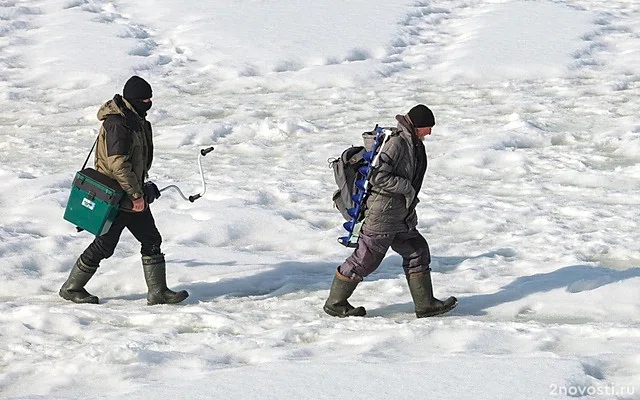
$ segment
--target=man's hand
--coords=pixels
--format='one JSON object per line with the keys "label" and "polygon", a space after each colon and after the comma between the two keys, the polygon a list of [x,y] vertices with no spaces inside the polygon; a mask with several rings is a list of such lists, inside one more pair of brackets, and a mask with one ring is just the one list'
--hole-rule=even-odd
{"label": "man's hand", "polygon": [[161,193],[155,183],[149,181],[145,183],[144,183],[143,187],[144,197],[148,204],[154,203],[153,202],[153,201],[161,196]]}
{"label": "man's hand", "polygon": [[133,211],[138,212],[144,211],[145,207],[145,201],[143,197],[141,197],[132,201],[133,205]]}

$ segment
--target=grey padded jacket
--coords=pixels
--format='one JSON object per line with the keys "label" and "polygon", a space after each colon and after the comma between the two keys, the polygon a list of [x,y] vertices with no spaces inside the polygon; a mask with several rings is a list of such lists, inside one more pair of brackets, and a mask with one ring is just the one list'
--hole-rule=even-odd
{"label": "grey padded jacket", "polygon": [[414,129],[402,114],[395,117],[398,122],[398,130],[397,135],[392,136],[382,150],[380,156],[381,164],[370,179],[372,188],[366,203],[365,217],[362,229],[366,232],[385,234],[405,232],[415,229],[417,225],[417,217],[415,208],[419,201],[412,183],[417,168],[417,160],[413,143]]}

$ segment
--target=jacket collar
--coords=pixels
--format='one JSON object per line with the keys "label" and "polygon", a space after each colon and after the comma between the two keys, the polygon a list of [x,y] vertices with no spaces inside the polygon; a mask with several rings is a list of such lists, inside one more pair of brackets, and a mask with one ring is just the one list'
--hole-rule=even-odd
{"label": "jacket collar", "polygon": [[396,115],[396,119],[398,122],[399,128],[410,136],[411,142],[415,145],[419,141],[416,130],[410,120],[404,115]]}
{"label": "jacket collar", "polygon": [[127,119],[132,119],[141,123],[144,119],[140,117],[133,107],[125,98],[118,94],[116,94],[113,99],[116,105]]}

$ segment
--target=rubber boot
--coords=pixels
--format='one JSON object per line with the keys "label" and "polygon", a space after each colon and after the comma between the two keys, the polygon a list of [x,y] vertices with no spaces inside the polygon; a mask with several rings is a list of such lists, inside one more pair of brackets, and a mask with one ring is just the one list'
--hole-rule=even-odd
{"label": "rubber boot", "polygon": [[183,290],[175,292],[167,288],[166,279],[166,268],[164,254],[149,256],[143,256],[142,261],[145,279],[148,288],[147,301],[147,305],[166,304],[174,304],[179,303],[186,299],[189,295],[187,291]]}
{"label": "rubber boot", "polygon": [[433,296],[433,290],[430,269],[422,272],[407,275],[407,279],[410,291],[415,307],[415,311],[417,318],[429,317],[442,314],[451,310],[457,306],[457,299],[452,296],[444,301],[439,300]]}
{"label": "rubber boot", "polygon": [[336,271],[333,282],[331,287],[329,296],[323,308],[326,313],[332,316],[337,317],[362,316],[366,316],[366,311],[364,307],[353,307],[347,300],[352,294],[360,281],[348,278]]}
{"label": "rubber boot", "polygon": [[95,273],[98,267],[98,266],[93,267],[85,264],[79,256],[73,267],[68,278],[59,291],[59,295],[66,300],[76,303],[83,303],[98,304],[99,300],[97,296],[92,295],[83,288]]}

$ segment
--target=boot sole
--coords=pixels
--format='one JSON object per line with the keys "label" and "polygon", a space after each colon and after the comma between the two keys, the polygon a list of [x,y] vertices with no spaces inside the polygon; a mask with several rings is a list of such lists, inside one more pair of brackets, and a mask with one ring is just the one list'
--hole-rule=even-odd
{"label": "boot sole", "polygon": [[444,314],[451,311],[452,310],[458,305],[458,301],[456,299],[456,302],[448,308],[429,313],[425,313],[417,314],[417,318],[422,318],[431,317]]}
{"label": "boot sole", "polygon": [[157,302],[147,301],[147,305],[151,306],[155,305],[170,304],[176,304],[180,303],[189,297],[189,296],[188,292],[184,291],[180,291],[182,292],[178,292],[178,294],[182,294],[171,301],[163,301]]}
{"label": "boot sole", "polygon": [[80,299],[74,299],[74,297],[70,295],[63,291],[59,291],[59,295],[64,299],[73,302],[77,304],[99,304],[99,298],[96,296],[91,295]]}
{"label": "boot sole", "polygon": [[366,315],[366,310],[362,306],[354,308],[354,309],[349,311],[351,312],[346,314],[341,314],[336,312],[325,306],[323,309],[328,315],[335,317],[343,318],[348,317],[361,317]]}

